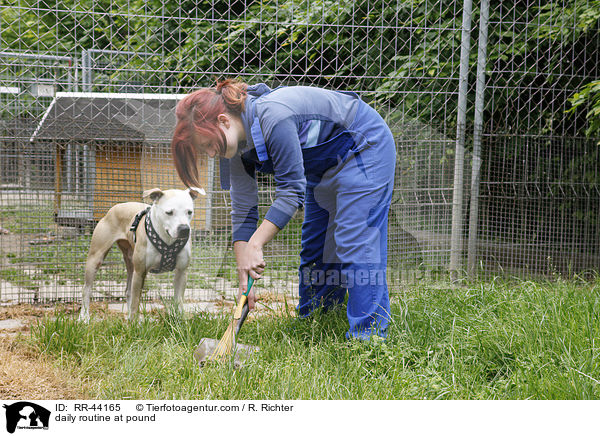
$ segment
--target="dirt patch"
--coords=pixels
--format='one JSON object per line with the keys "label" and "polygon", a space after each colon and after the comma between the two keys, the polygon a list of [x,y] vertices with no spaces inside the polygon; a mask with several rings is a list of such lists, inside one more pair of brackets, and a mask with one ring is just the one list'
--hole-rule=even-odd
{"label": "dirt patch", "polygon": [[0,343],[0,398],[7,400],[29,400],[42,399],[47,400],[70,399],[86,399],[85,393],[81,386],[81,381],[65,371],[55,367],[42,356],[38,355],[24,344],[13,338],[1,338]]}
{"label": "dirt patch", "polygon": [[38,319],[48,314],[50,310],[49,307],[29,305],[30,304],[23,304],[19,305],[15,305],[0,308],[0,320],[17,319],[30,322],[34,320]]}
{"label": "dirt patch", "polygon": [[[26,305],[17,305],[13,306],[0,308],[0,321],[11,320],[18,320],[14,328],[3,329],[0,333],[0,398],[7,400],[27,399],[31,400],[40,399],[50,400],[67,399],[85,399],[86,395],[81,381],[66,371],[55,367],[50,360],[36,351],[26,343],[25,336],[29,335],[30,326],[39,320],[54,313],[54,308]],[[67,307],[62,309],[68,311]]]}
{"label": "dirt patch", "polygon": [[298,303],[297,299],[281,293],[277,293],[266,291],[261,291],[257,301],[256,310],[257,314],[266,315],[271,315],[279,317],[284,316],[295,316],[295,308]]}

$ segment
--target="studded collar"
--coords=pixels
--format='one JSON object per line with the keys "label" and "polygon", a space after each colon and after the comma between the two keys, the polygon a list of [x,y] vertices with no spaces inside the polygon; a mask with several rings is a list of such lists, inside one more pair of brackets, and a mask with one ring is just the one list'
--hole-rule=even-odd
{"label": "studded collar", "polygon": [[169,272],[174,270],[175,268],[177,256],[187,243],[190,237],[178,239],[170,245],[162,240],[156,231],[152,223],[149,212],[152,207],[148,207],[137,214],[129,230],[133,232],[135,242],[135,233],[142,217],[146,216],[145,225],[145,230],[148,238],[161,256],[160,264],[158,268],[152,269],[148,272],[155,273]]}

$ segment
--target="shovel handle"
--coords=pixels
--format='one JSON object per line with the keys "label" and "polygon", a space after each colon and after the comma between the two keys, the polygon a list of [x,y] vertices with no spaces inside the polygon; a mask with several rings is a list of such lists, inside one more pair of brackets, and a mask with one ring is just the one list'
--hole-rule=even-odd
{"label": "shovel handle", "polygon": [[250,276],[248,276],[247,289],[243,294],[243,295],[248,296],[249,293],[254,282],[254,279]]}
{"label": "shovel handle", "polygon": [[235,328],[235,335],[237,336],[249,312],[249,309],[247,300],[242,309],[241,316]]}
{"label": "shovel handle", "polygon": [[234,319],[239,319],[238,323],[237,323],[235,332],[236,336],[239,331],[249,312],[248,300],[247,297],[251,289],[254,282],[253,278],[249,276],[248,281],[247,289],[242,295],[239,302],[234,315]]}

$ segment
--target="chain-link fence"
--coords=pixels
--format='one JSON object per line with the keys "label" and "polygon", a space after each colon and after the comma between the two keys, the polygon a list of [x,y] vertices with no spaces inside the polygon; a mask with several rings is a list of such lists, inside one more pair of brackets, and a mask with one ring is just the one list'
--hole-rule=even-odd
{"label": "chain-link fence", "polygon": [[481,151],[481,182],[478,201],[470,205],[480,214],[476,252],[472,247],[471,266],[478,265],[487,271],[507,271],[513,274],[568,274],[596,270],[600,267],[599,206],[598,139],[585,137],[587,121],[585,112],[572,113],[570,99],[581,89],[582,85],[598,78],[600,71],[598,19],[600,11],[598,2],[530,2],[523,3],[490,2],[488,56],[485,84],[485,110],[483,121]]}
{"label": "chain-link fence", "polygon": [[[78,300],[83,280],[83,267],[94,223],[115,203],[141,199],[142,190],[181,186],[173,168],[169,145],[174,123],[174,107],[180,97],[201,86],[213,85],[216,78],[237,77],[249,83],[264,82],[272,86],[302,84],[355,91],[379,110],[392,127],[398,148],[396,186],[390,215],[388,272],[392,291],[403,281],[446,272],[533,274],[566,273],[597,269],[600,237],[597,141],[585,135],[587,120],[583,111],[570,112],[569,99],[585,84],[599,77],[598,1],[501,1],[439,0],[279,1],[91,0],[72,2],[41,0],[6,0],[0,7],[0,253],[0,300],[5,301],[35,301]],[[235,289],[235,268],[230,241],[229,196],[220,184],[218,163],[208,159],[200,164],[207,197],[196,201],[192,262],[186,296],[193,299],[214,299]],[[273,292],[296,292],[301,219],[299,213],[265,252],[269,269],[260,286]],[[116,248],[108,256],[96,282],[94,297],[122,297],[126,272]],[[171,274],[150,275],[146,285],[150,298],[172,294]],[[260,212],[264,212],[273,199],[274,181],[267,176],[260,178]]]}

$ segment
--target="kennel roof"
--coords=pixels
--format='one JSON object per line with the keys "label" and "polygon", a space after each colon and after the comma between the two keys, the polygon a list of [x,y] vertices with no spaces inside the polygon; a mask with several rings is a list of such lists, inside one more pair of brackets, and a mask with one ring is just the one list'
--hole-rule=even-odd
{"label": "kennel roof", "polygon": [[57,92],[30,139],[30,140],[43,139],[51,140],[62,139],[90,141],[140,141],[152,143],[170,142],[175,124],[175,105],[185,95],[149,94]]}

